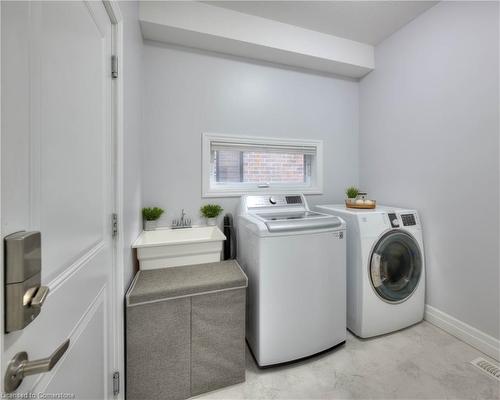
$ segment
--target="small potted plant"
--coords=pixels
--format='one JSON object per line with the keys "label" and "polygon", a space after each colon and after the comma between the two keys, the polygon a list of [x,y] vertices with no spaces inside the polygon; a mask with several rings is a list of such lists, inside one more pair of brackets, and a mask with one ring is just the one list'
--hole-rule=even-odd
{"label": "small potted plant", "polygon": [[355,202],[356,198],[357,197],[359,193],[359,189],[358,188],[354,186],[351,186],[347,188],[345,193],[346,193],[347,198],[345,202],[350,204]]}
{"label": "small potted plant", "polygon": [[223,209],[220,205],[216,204],[206,204],[200,208],[200,213],[201,211],[202,216],[206,218],[207,225],[212,226],[216,225],[217,219],[218,216],[222,213]]}
{"label": "small potted plant", "polygon": [[157,221],[164,212],[164,210],[160,208],[156,207],[148,207],[142,209],[142,212],[144,224],[144,230],[146,231],[150,231],[155,230],[157,225]]}

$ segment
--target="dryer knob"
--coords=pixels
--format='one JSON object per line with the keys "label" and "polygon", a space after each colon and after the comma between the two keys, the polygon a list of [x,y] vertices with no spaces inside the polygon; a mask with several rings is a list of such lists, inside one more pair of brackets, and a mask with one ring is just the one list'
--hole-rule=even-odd
{"label": "dryer knob", "polygon": [[276,201],[274,197],[270,197],[269,200],[270,203],[274,205],[276,204]]}
{"label": "dryer knob", "polygon": [[399,223],[398,219],[393,219],[392,221],[392,225],[395,226],[399,226]]}

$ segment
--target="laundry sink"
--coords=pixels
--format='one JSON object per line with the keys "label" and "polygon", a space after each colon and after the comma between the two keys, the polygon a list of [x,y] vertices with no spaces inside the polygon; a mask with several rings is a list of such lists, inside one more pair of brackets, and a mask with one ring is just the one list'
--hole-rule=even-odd
{"label": "laundry sink", "polygon": [[226,238],[222,231],[216,226],[203,226],[183,229],[159,229],[152,231],[143,231],[133,245],[136,250],[140,269],[146,270],[178,266],[207,263],[220,261],[223,243]]}

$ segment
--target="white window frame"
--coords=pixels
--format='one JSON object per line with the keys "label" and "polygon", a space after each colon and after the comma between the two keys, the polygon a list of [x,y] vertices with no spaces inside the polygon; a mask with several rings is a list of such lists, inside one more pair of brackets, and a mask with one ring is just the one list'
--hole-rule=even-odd
{"label": "white window frame", "polygon": [[[202,197],[237,197],[249,193],[285,193],[292,192],[308,194],[323,194],[323,140],[311,140],[248,136],[233,135],[210,133],[202,133]],[[267,146],[275,145],[284,146],[311,146],[316,148],[316,154],[313,161],[311,177],[311,182],[306,184],[287,184],[271,183],[265,187],[258,187],[257,183],[252,183],[233,185],[229,184],[212,187],[211,182],[211,174],[213,170],[211,152],[211,142],[241,143],[241,142]]]}

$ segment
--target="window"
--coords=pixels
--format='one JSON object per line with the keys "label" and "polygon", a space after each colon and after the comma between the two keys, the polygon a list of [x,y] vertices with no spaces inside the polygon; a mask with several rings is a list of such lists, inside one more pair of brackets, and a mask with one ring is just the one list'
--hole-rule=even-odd
{"label": "window", "polygon": [[203,196],[207,197],[226,196],[238,196],[245,193],[254,192],[268,192],[293,191],[305,193],[322,193],[322,142],[305,140],[234,136],[207,134],[203,134]]}

